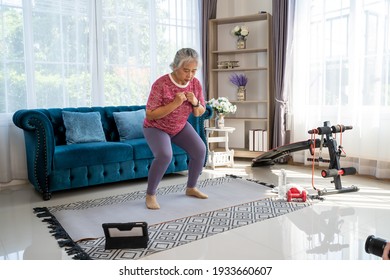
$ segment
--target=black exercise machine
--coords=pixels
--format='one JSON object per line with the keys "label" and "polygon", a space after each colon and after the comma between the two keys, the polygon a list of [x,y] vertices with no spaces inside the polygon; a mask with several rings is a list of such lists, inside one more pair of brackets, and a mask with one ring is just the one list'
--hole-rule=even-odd
{"label": "black exercise machine", "polygon": [[[335,190],[318,190],[313,186],[317,191],[319,196],[337,193],[352,192],[360,190],[356,186],[346,187],[348,188],[342,187],[341,180],[341,176],[352,175],[356,174],[356,170],[354,167],[342,168],[340,165],[340,157],[345,156],[342,149],[342,146],[337,146],[337,141],[333,138],[332,134],[339,133],[343,133],[344,131],[352,129],[352,126],[347,126],[341,125],[331,126],[329,121],[324,122],[324,126],[309,130],[308,132],[313,138],[308,140],[289,144],[275,148],[264,153],[252,160],[252,167],[265,166],[274,164],[277,159],[284,157],[293,152],[309,149],[312,156],[314,156],[316,148],[328,148],[330,159],[324,159],[320,156],[318,159],[310,158],[307,160],[319,162],[329,162],[329,166],[327,170],[322,170],[320,175],[324,178],[333,177],[332,183],[335,183]],[[316,135],[320,135],[321,139],[314,138]]]}

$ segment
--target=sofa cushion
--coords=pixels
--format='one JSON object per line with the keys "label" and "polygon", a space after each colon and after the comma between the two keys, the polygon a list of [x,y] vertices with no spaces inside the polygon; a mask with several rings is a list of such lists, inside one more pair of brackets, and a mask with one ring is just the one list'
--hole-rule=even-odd
{"label": "sofa cushion", "polygon": [[186,154],[186,152],[181,148],[174,144],[172,144],[173,152],[174,155],[179,155]]}
{"label": "sofa cushion", "polygon": [[106,140],[101,121],[101,116],[99,112],[89,112],[85,113],[75,112],[63,111],[62,114],[64,122],[66,137],[66,143],[69,144],[83,143],[96,142],[105,142]]}
{"label": "sofa cushion", "polygon": [[142,110],[130,111],[118,112],[114,112],[113,114],[120,138],[121,141],[129,140],[139,138],[144,138],[143,129],[143,122],[145,118],[146,114],[144,109],[140,109]]}
{"label": "sofa cushion", "polygon": [[[134,160],[145,159],[149,159],[153,158],[153,155],[145,138],[141,138],[137,139],[127,140],[124,143],[131,145],[133,147],[134,155]],[[172,145],[173,149],[173,154],[176,155],[182,154],[186,154],[186,152],[182,149],[174,144]]]}
{"label": "sofa cushion", "polygon": [[97,142],[95,143],[84,143],[69,145],[56,146],[54,157],[54,169],[60,169],[73,168],[83,166],[90,166],[100,164],[104,164],[128,161],[133,159],[133,146],[119,142]]}

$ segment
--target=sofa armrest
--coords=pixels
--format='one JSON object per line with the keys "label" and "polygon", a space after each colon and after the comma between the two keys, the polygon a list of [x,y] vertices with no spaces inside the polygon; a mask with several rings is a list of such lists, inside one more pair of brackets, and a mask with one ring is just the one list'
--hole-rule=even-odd
{"label": "sofa armrest", "polygon": [[42,111],[36,110],[19,110],[13,114],[13,121],[16,126],[24,130],[24,134],[26,151],[27,162],[29,173],[28,175],[31,182],[38,190],[44,193],[48,193],[48,177],[53,168],[53,159],[55,147],[55,141],[53,127],[49,119]]}

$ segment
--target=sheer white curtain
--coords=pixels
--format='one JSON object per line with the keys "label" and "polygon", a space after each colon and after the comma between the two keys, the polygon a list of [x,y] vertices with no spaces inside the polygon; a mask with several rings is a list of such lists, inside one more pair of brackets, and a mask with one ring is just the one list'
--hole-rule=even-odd
{"label": "sheer white curtain", "polygon": [[200,51],[200,27],[199,23],[200,7],[198,0],[115,0],[111,1],[95,0],[7,0],[0,3],[0,185],[19,179],[27,180],[23,132],[12,124],[12,115],[17,109],[91,106],[128,105],[145,104],[151,83],[159,76],[168,72],[171,61],[179,48],[190,47]]}
{"label": "sheer white curtain", "polygon": [[[343,166],[354,166],[360,174],[366,174],[382,178],[390,178],[390,150],[387,146],[390,134],[390,0],[348,0],[336,1],[314,0],[296,0],[294,27],[291,33],[292,47],[289,51],[289,64],[287,68],[291,70],[287,77],[291,83],[289,87],[292,141],[300,141],[309,139],[308,130],[322,126],[324,121],[329,121],[334,125],[339,124],[352,125],[354,129],[344,132],[341,139],[337,136],[337,143],[341,142],[347,157],[341,160]],[[306,162],[308,151],[293,153],[294,161]]]}

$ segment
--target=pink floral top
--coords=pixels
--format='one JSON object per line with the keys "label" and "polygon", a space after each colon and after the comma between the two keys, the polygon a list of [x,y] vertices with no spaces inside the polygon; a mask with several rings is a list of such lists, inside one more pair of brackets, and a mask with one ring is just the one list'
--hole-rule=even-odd
{"label": "pink floral top", "polygon": [[[170,74],[166,74],[155,81],[152,87],[146,106],[146,110],[154,110],[160,107],[168,104],[174,100],[176,93],[183,92],[193,92],[196,97],[204,107],[205,103],[201,85],[198,79],[194,78],[186,85],[177,84],[173,79]],[[147,120],[145,117],[144,124],[144,128],[152,127],[157,128],[171,135],[175,135],[183,129],[190,114],[193,110],[192,104],[186,100],[183,104],[166,116],[160,119],[152,120]]]}

